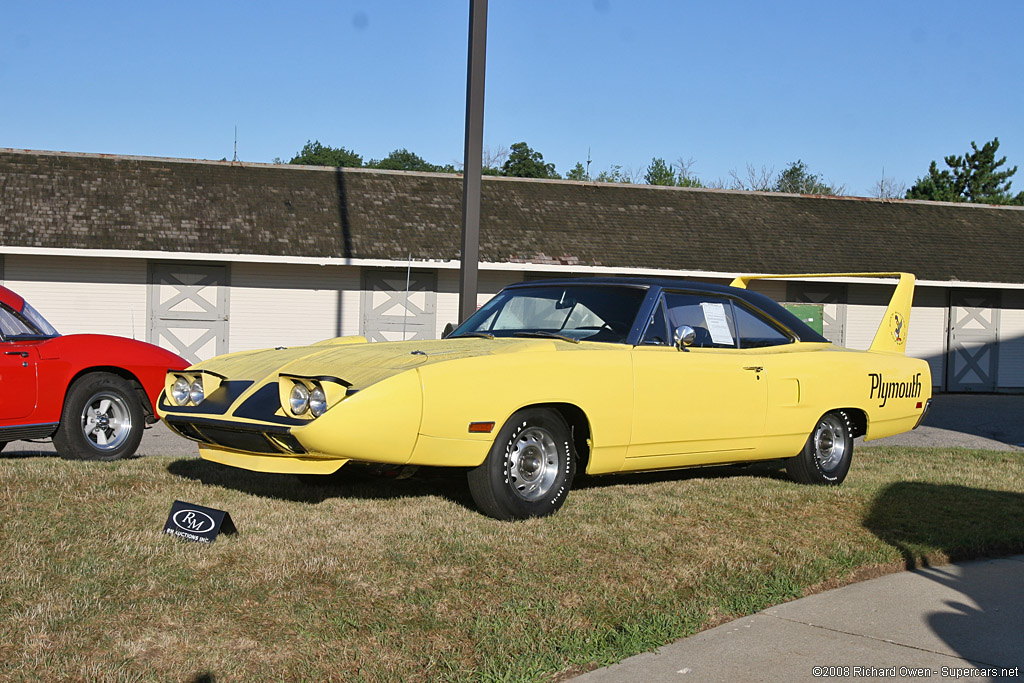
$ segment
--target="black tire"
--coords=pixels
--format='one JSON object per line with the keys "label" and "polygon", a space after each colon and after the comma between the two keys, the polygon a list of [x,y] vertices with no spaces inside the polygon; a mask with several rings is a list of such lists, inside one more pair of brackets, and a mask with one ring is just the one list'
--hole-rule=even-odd
{"label": "black tire", "polygon": [[791,479],[799,483],[817,485],[838,485],[846,478],[852,461],[853,445],[850,420],[844,411],[833,411],[822,416],[816,424],[800,454],[786,461],[786,470]]}
{"label": "black tire", "polygon": [[560,414],[551,409],[523,409],[511,416],[498,433],[484,462],[479,466],[469,471],[467,476],[471,494],[478,508],[486,515],[502,520],[516,520],[549,515],[561,508],[571,487],[575,473],[576,459],[569,428]]}
{"label": "black tire", "polygon": [[53,442],[59,455],[66,459],[95,460],[112,461],[132,455],[140,444],[144,427],[144,412],[137,393],[128,381],[114,374],[95,372],[83,376],[73,383],[66,396],[60,424],[53,438]]}

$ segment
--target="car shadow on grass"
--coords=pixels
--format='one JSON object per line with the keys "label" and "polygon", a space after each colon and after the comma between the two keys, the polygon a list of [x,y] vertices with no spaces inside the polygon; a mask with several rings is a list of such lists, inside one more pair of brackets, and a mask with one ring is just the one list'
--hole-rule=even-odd
{"label": "car shadow on grass", "polygon": [[[7,460],[47,459],[61,460],[62,458],[53,450],[40,450],[32,448],[12,448],[9,443],[0,453],[0,461]],[[83,463],[104,462],[95,460],[62,459],[70,462],[79,462]],[[118,461],[125,461],[138,459],[141,456],[134,454],[119,459]]]}
{"label": "car shadow on grass", "polygon": [[[333,475],[296,475],[253,472],[196,458],[182,458],[171,462],[166,468],[170,474],[210,485],[220,486],[252,495],[296,502],[315,503],[338,498],[377,500],[437,496],[471,510],[477,509],[469,490],[465,468],[416,467],[374,471],[359,466],[347,465]],[[788,480],[777,462],[763,462],[746,465],[710,466],[658,471],[596,476],[577,474],[572,489],[582,490],[614,486],[645,485],[659,482],[749,476]]]}
{"label": "car shadow on grass", "polygon": [[296,475],[253,472],[196,458],[181,458],[168,464],[167,469],[170,474],[210,485],[220,486],[252,495],[296,502],[317,503],[336,498],[347,498],[373,500],[436,496],[443,498],[469,509],[476,509],[466,483],[465,469],[424,467],[376,472],[348,465],[332,475]]}
{"label": "car shadow on grass", "polygon": [[967,560],[983,557],[997,557],[1024,552],[1024,493],[973,488],[964,486],[910,481],[894,483],[884,488],[874,501],[863,525],[880,539],[900,552],[908,570],[928,566],[935,558],[941,562]]}
{"label": "car shadow on grass", "polygon": [[14,460],[40,458],[57,458],[58,456],[53,452],[30,450],[5,449],[0,454],[0,460]]}

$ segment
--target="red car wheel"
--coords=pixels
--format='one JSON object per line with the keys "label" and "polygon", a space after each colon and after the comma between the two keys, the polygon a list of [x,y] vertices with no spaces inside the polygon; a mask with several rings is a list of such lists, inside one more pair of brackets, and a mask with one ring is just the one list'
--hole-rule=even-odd
{"label": "red car wheel", "polygon": [[84,375],[73,384],[67,394],[60,424],[53,440],[59,455],[67,459],[100,460],[115,460],[134,454],[141,440],[144,424],[144,413],[137,393],[128,381],[114,374],[98,372]]}

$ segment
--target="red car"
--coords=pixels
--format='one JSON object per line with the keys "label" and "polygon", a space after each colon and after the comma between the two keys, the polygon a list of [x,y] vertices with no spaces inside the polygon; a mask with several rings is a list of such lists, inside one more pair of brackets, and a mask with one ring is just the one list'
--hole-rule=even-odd
{"label": "red car", "polygon": [[88,334],[61,336],[24,298],[0,285],[0,450],[10,441],[52,437],[58,453],[67,459],[113,460],[133,454],[139,445],[145,425],[158,420],[153,404],[163,387],[166,371],[183,369],[189,364],[177,355],[151,344],[115,336]]}

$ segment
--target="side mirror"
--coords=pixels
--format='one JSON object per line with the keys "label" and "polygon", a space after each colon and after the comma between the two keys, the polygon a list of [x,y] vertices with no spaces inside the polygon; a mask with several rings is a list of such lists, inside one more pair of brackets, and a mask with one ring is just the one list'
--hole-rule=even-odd
{"label": "side mirror", "polygon": [[455,327],[454,323],[448,322],[445,326],[442,333],[442,338],[446,338],[454,331]]}
{"label": "side mirror", "polygon": [[696,334],[694,329],[686,324],[675,328],[673,335],[673,340],[675,347],[681,351],[689,350],[686,348],[693,344],[696,338]]}

